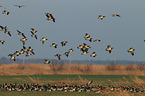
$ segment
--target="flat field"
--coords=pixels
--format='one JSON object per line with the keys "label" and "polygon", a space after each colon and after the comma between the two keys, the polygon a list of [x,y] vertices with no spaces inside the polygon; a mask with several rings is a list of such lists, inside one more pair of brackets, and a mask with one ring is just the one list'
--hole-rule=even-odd
{"label": "flat field", "polygon": [[[1,64],[0,67],[0,84],[8,83],[7,84],[13,83],[22,84],[26,83],[31,84],[35,84],[44,85],[42,84],[48,85],[46,84],[55,85],[83,85],[87,84],[91,79],[93,82],[90,86],[117,86],[125,86],[139,88],[143,88],[145,91],[145,66],[143,65],[118,65],[120,64],[114,65],[94,65],[86,64],[82,65],[76,64],[62,64],[64,65],[58,64],[52,64],[48,65],[42,64],[25,64],[27,65],[21,64],[11,64],[5,65],[7,64]],[[50,92],[46,91],[26,91],[28,90],[22,91],[6,91],[4,88],[0,89],[0,96],[145,96],[145,92],[134,92],[132,93],[128,91],[101,91],[100,93],[90,92],[72,92],[54,91]]]}
{"label": "flat field", "polygon": [[[43,75],[37,74],[35,75],[8,75],[0,76],[0,82],[1,84],[6,83],[11,84],[9,83],[25,84],[23,83],[33,84],[37,84],[35,83],[42,84],[55,84],[60,85],[65,84],[74,85],[81,85],[85,84],[91,80],[94,82],[90,85],[92,86],[95,85],[120,86],[132,86],[137,87],[144,86],[145,88],[145,77],[143,76],[124,75],[80,75],[72,74],[68,75],[64,74],[60,75]],[[111,96],[144,96],[145,94],[145,93],[131,93],[126,91],[124,92],[116,92],[114,91],[98,93],[90,92],[67,92],[57,91],[53,92],[41,91],[42,92],[36,91],[19,91],[21,92],[15,91],[7,91],[4,89],[0,89],[0,92],[1,96],[39,96],[37,95],[44,96]]]}

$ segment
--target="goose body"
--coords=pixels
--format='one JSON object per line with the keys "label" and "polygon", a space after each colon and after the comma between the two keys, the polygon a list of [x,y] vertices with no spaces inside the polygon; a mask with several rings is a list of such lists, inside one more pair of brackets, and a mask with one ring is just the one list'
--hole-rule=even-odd
{"label": "goose body", "polygon": [[71,48],[71,50],[70,48],[68,52],[72,52],[75,51]]}
{"label": "goose body", "polygon": [[29,40],[25,38],[23,38],[19,40],[22,41],[23,45],[25,45],[25,41]]}
{"label": "goose body", "polygon": [[2,31],[6,31],[7,30],[7,26],[3,27],[4,26],[0,26],[1,30]]}
{"label": "goose body", "polygon": [[13,5],[19,8],[24,7],[26,6],[23,5]]}
{"label": "goose body", "polygon": [[11,35],[10,31],[5,30],[4,33],[8,34],[10,37]]}
{"label": "goose body", "polygon": [[55,22],[55,19],[52,14],[48,13],[46,13],[47,20],[51,20],[51,21]]}
{"label": "goose body", "polygon": [[58,44],[52,43],[53,44],[49,46],[52,47],[57,48]]}
{"label": "goose body", "polygon": [[3,45],[5,42],[4,40],[0,40],[0,41]]}
{"label": "goose body", "polygon": [[98,19],[104,20],[103,19],[107,16],[99,15]]}
{"label": "goose body", "polygon": [[127,51],[131,53],[132,56],[134,56],[134,51],[136,51],[136,49],[131,48],[127,50]]}
{"label": "goose body", "polygon": [[7,10],[5,10],[1,13],[4,14],[9,15],[10,11],[9,13]]}
{"label": "goose body", "polygon": [[25,39],[27,37],[24,35],[25,34],[20,31],[18,30],[17,29],[18,35],[22,35]]}
{"label": "goose body", "polygon": [[69,42],[67,41],[62,41],[61,44],[63,46],[64,46]]}
{"label": "goose body", "polygon": [[48,38],[47,40],[44,36],[40,41],[42,41],[42,43],[43,45],[45,41],[48,40]]}
{"label": "goose body", "polygon": [[103,40],[95,39],[97,40],[93,40],[93,42],[101,42]]}
{"label": "goose body", "polygon": [[53,61],[50,61],[46,59],[45,60],[44,64],[49,64]]}
{"label": "goose body", "polygon": [[108,45],[106,49],[104,50],[109,51],[110,54],[112,51],[112,49],[115,49],[112,47],[111,49],[111,45]]}
{"label": "goose body", "polygon": [[32,34],[31,37],[35,37],[35,39],[37,39],[37,35],[36,34]]}
{"label": "goose body", "polygon": [[122,17],[118,14],[112,14],[113,17]]}
{"label": "goose body", "polygon": [[94,57],[96,57],[98,55],[94,52],[89,56]]}
{"label": "goose body", "polygon": [[68,57],[69,56],[69,52],[65,52],[64,55]]}
{"label": "goose body", "polygon": [[53,56],[55,56],[60,60],[62,58],[59,58],[63,55],[57,54],[55,55]]}
{"label": "goose body", "polygon": [[32,31],[30,32],[35,33],[38,32],[33,28],[31,28]]}

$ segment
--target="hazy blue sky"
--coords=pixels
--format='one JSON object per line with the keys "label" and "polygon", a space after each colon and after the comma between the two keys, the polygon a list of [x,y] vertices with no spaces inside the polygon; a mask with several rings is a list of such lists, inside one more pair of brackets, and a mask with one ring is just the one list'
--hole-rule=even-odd
{"label": "hazy blue sky", "polygon": [[[26,47],[30,46],[34,49],[35,55],[26,58],[41,58],[56,59],[55,54],[59,53],[63,55],[62,59],[70,59],[65,56],[63,54],[71,48],[73,48],[75,51],[70,54],[73,61],[74,60],[113,60],[115,56],[117,60],[134,60],[141,61],[139,60],[145,61],[145,41],[144,43],[145,35],[145,15],[144,8],[145,0],[13,0],[13,3],[9,0],[1,0],[0,6],[1,5],[7,8],[5,9],[11,13],[8,16],[2,13],[5,8],[0,8],[0,25],[7,26],[8,30],[11,31],[12,36],[10,37],[2,31],[0,34],[0,40],[5,40],[6,42],[4,45],[0,44],[0,57],[8,57],[7,55],[10,53],[14,53],[15,51],[19,51],[23,46],[21,41],[19,40],[23,37],[18,35],[16,30],[20,30],[20,31],[24,32],[28,40],[25,45]],[[81,53],[77,47],[78,45],[86,43],[93,48],[88,51],[91,52],[85,55],[81,55]],[[96,39],[101,39],[103,42],[91,42],[87,41],[83,38],[86,32],[93,38]],[[64,47],[60,46],[56,49],[50,46],[53,42],[60,45],[60,42],[66,40],[70,42]],[[47,12],[52,13],[55,18],[56,18],[56,22],[54,23],[51,21],[47,21],[45,14]],[[32,38],[30,33],[31,29],[29,28],[35,28],[37,31],[38,39]],[[109,43],[114,48],[111,54],[110,54],[104,50]],[[136,48],[135,56],[130,56],[132,55],[126,51],[131,47]],[[102,21],[96,18],[101,14],[107,16]],[[40,40],[44,36],[48,39],[43,46]],[[89,55],[94,51],[99,55],[94,58]],[[115,13],[122,15],[120,18],[111,16]],[[19,8],[13,5],[25,5],[25,7]],[[23,58],[22,55],[16,58]]]}

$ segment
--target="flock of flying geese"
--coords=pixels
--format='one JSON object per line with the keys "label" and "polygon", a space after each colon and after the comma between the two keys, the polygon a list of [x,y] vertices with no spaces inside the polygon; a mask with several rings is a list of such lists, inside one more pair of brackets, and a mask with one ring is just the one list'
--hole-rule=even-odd
{"label": "flock of flying geese", "polygon": [[[23,38],[19,40],[22,42],[23,46],[23,47],[20,51],[16,51],[12,54],[7,55],[10,56],[10,59],[15,61],[16,56],[18,56],[22,54],[26,53],[25,56],[27,56],[27,57],[31,55],[34,55],[35,54],[32,48],[31,47],[30,45],[27,49],[25,46],[26,41],[28,40],[25,35],[24,33],[19,30],[17,30],[19,36],[20,34],[22,37]],[[76,48],[80,49],[81,53],[82,51],[81,55],[89,53],[90,52],[88,52],[91,47],[85,43],[82,44],[84,45],[80,45]],[[102,41],[98,39],[94,40],[93,39],[87,32],[84,37],[86,41],[87,40],[91,42],[100,42]],[[51,13],[45,13],[45,14],[47,18],[46,20],[53,21],[55,24],[56,19],[54,17]],[[9,35],[10,37],[11,35],[10,31],[8,31],[7,26],[2,26],[0,25],[1,30],[0,31],[3,31],[4,33]],[[38,31],[33,28],[31,28],[31,37],[35,37],[33,38],[38,39],[36,34],[37,32]],[[111,45],[108,45],[106,49],[104,49],[110,53],[112,52],[113,51],[111,50],[115,48],[111,47]],[[68,57],[70,53],[74,51],[72,48],[70,49],[66,52],[63,54]],[[127,50],[127,51],[131,53],[132,56],[134,56],[134,53],[135,49],[131,48]],[[45,44],[45,41],[49,40],[45,37],[41,37],[43,38],[39,41],[42,41],[42,44]],[[49,46],[52,47],[57,48],[59,45],[55,43],[53,43]],[[107,16],[101,15],[100,15],[99,14],[98,19],[102,20]],[[47,59],[45,59],[44,64],[48,64],[52,62],[53,61],[51,61]],[[9,12],[6,10],[5,9],[2,13],[3,14],[8,15],[11,13]],[[60,54],[56,54],[53,56],[55,56],[60,60],[62,55]],[[69,42],[67,41],[62,41],[61,44],[63,46],[67,46],[65,45]],[[96,52],[94,52],[89,56],[94,57],[98,56],[97,55]],[[17,8],[26,7],[23,5],[13,5],[15,6],[19,7]],[[120,17],[120,15],[118,14],[112,14],[113,17]],[[0,41],[3,45],[5,42],[4,40],[0,40]],[[0,7],[4,7],[2,6],[0,6]]]}

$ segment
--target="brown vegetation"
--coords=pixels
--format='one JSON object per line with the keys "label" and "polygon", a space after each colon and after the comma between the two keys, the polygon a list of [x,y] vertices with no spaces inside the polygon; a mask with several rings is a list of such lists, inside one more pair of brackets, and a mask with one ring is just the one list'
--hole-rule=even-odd
{"label": "brown vegetation", "polygon": [[101,75],[140,75],[144,76],[145,74],[145,66],[143,65],[130,65],[132,64],[126,65],[121,65],[117,64],[117,65],[112,64],[104,65],[97,65],[83,64],[85,65],[77,64],[52,64],[48,65],[42,64],[25,64],[27,65],[21,64],[1,64],[0,67],[0,75],[25,75],[42,74],[84,74]]}

